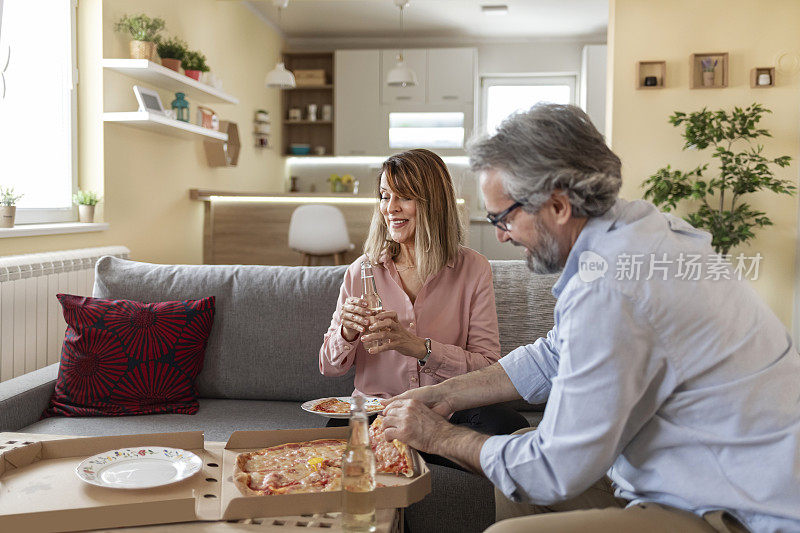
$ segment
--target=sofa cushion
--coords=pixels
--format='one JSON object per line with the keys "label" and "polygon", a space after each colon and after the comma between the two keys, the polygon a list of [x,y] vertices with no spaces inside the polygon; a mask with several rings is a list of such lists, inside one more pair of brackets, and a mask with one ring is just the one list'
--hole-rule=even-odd
{"label": "sofa cushion", "polygon": [[520,346],[533,343],[540,337],[545,337],[554,325],[554,309],[556,301],[551,292],[552,287],[558,278],[558,274],[550,275],[535,274],[529,270],[524,261],[516,260],[491,260],[490,264],[492,269],[501,345],[501,357]]}
{"label": "sofa cushion", "polygon": [[194,415],[165,414],[155,415],[108,417],[54,417],[41,420],[19,430],[23,432],[83,436],[96,436],[191,431],[204,431],[206,441],[226,441],[232,432],[238,430],[257,430],[296,429],[325,427],[327,418],[303,411],[297,402],[237,400],[199,399],[199,411]]}
{"label": "sofa cushion", "polygon": [[55,391],[43,416],[110,416],[167,413],[194,414],[198,407],[194,383],[202,367],[204,348],[214,320],[214,298],[153,303],[143,303],[127,300],[112,300],[59,294],[67,326]]}
{"label": "sofa cushion", "polygon": [[212,295],[216,297],[215,321],[206,350],[204,367],[197,384],[200,397],[263,400],[284,400],[301,401],[323,397],[348,395],[353,391],[352,373],[336,378],[321,376],[318,366],[318,353],[335,307],[346,267],[305,267],[194,265],[159,265],[136,262],[105,256],[97,262],[94,296],[145,301],[184,300]]}

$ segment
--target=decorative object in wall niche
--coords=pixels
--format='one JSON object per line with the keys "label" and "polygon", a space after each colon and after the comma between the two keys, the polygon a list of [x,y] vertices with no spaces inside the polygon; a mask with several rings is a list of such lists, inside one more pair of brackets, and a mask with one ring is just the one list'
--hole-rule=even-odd
{"label": "decorative object in wall niche", "polygon": [[302,120],[302,110],[299,108],[290,108],[288,111],[288,120],[293,121],[298,121]]}
{"label": "decorative object in wall niche", "polygon": [[6,93],[6,82],[5,73],[9,67],[11,54],[11,48],[9,44],[7,51],[6,58],[3,68],[0,71],[0,81],[2,81],[2,92],[0,95],[4,100]]}
{"label": "decorative object in wall niche", "polygon": [[263,109],[255,110],[254,119],[254,129],[253,133],[255,141],[255,146],[259,148],[269,148],[270,144],[271,124],[269,112]]}
{"label": "decorative object in wall niche", "polygon": [[204,145],[207,161],[210,166],[214,167],[233,166],[237,165],[240,152],[240,140],[237,123],[223,120],[219,122],[219,131],[228,134],[228,141],[224,143],[209,141],[204,141]]}
{"label": "decorative object in wall niche", "polygon": [[[732,112],[723,110],[711,111],[706,109],[688,114],[676,111],[668,120],[676,127],[683,125],[684,150],[714,148],[711,157],[719,160],[719,175],[710,178],[705,174],[710,164],[705,164],[687,172],[672,170],[669,165],[660,169],[642,184],[646,189],[644,197],[667,211],[674,210],[679,202],[687,199],[694,207],[699,200],[700,206],[683,218],[695,227],[709,231],[712,236],[712,243],[717,253],[727,255],[730,249],[746,242],[754,237],[753,230],[774,224],[764,212],[756,210],[743,200],[743,195],[768,190],[779,194],[794,195],[796,188],[789,179],[777,179],[769,165],[787,168],[792,158],[784,155],[771,160],[762,155],[763,146],[756,143],[759,137],[771,137],[769,130],[757,128],[763,114],[772,112],[755,102],[744,110],[736,106]],[[734,143],[742,147],[738,153],[732,150]]]}
{"label": "decorative object in wall niche", "polygon": [[185,122],[189,122],[189,104],[185,97],[185,93],[181,92],[177,92],[174,99],[171,104],[171,108],[175,115],[175,119],[181,121]]}
{"label": "decorative object in wall niche", "polygon": [[205,128],[217,131],[219,130],[219,118],[217,114],[213,109],[203,106],[197,106],[197,124]]}
{"label": "decorative object in wall niche", "polygon": [[158,54],[161,59],[161,64],[166,67],[174,71],[179,72],[182,64],[182,60],[188,49],[187,43],[178,37],[172,37],[166,40],[159,39],[156,41]]}
{"label": "decorative object in wall niche", "polygon": [[662,60],[654,60],[650,61],[639,61],[636,65],[636,89],[656,89],[665,87],[666,67],[666,62]]}
{"label": "decorative object in wall niche", "polygon": [[331,192],[339,193],[350,192],[354,184],[355,180],[353,176],[349,174],[347,174],[340,176],[337,174],[331,174],[327,181],[331,184]]}
{"label": "decorative object in wall niche", "polygon": [[80,190],[75,194],[73,196],[73,203],[78,206],[79,216],[79,222],[84,223],[92,223],[94,219],[95,208],[98,202],[101,201],[101,197],[96,193],[92,191],[86,191]]}
{"label": "decorative object in wall niche", "polygon": [[318,145],[314,147],[314,154],[320,156],[321,156],[325,155],[326,151],[326,147],[322,145]]}
{"label": "decorative object in wall niche", "polygon": [[332,121],[333,117],[332,113],[333,109],[331,104],[326,104],[322,106],[322,120],[325,121]]}
{"label": "decorative object in wall niche", "polygon": [[133,90],[139,105],[139,111],[146,111],[163,115],[165,111],[160,99],[158,93],[150,89],[135,85],[134,84]]}
{"label": "decorative object in wall niche", "polygon": [[773,87],[775,84],[775,67],[758,67],[751,69],[750,84],[751,88],[764,88]]}
{"label": "decorative object in wall niche", "polygon": [[715,83],[715,70],[718,64],[718,60],[710,58],[701,59],[703,82],[704,87],[713,87]]}
{"label": "decorative object in wall niche", "polygon": [[289,192],[299,192],[299,183],[298,185],[299,178],[296,176],[291,176],[290,179],[290,185]]}
{"label": "decorative object in wall niche", "polygon": [[0,186],[0,228],[11,228],[14,226],[16,209],[16,202],[24,196],[23,194],[16,195],[12,186],[7,188]]}
{"label": "decorative object in wall niche", "polygon": [[690,59],[690,89],[703,89],[724,88],[728,86],[729,68],[729,54],[726,52],[715,52],[713,53],[701,53],[691,54]]}
{"label": "decorative object in wall niche", "polygon": [[130,34],[132,38],[129,44],[130,50],[130,57],[133,59],[140,59],[155,60],[157,49],[156,42],[160,33],[165,27],[165,23],[163,19],[159,18],[151,18],[144,14],[129,16],[126,13],[115,25],[115,30],[119,32],[126,32]]}
{"label": "decorative object in wall niche", "polygon": [[199,82],[201,74],[210,70],[206,62],[206,58],[200,51],[187,51],[184,56],[182,61],[185,75]]}
{"label": "decorative object in wall niche", "polygon": [[307,120],[310,121],[316,121],[317,119],[317,111],[318,107],[317,104],[312,103],[307,105]]}

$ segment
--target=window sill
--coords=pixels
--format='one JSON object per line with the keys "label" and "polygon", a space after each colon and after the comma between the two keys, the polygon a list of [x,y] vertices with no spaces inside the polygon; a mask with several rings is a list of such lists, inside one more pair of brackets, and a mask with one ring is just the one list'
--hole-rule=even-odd
{"label": "window sill", "polygon": [[79,233],[104,231],[109,228],[109,223],[89,223],[69,222],[67,223],[31,224],[18,225],[12,228],[0,228],[0,238],[22,237],[33,236],[61,234]]}

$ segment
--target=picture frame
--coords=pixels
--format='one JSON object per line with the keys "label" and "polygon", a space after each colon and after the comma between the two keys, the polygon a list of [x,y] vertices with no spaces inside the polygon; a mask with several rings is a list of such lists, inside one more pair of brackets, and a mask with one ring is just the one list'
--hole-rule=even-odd
{"label": "picture frame", "polygon": [[157,92],[134,84],[133,88],[139,107],[138,111],[145,111],[155,113],[162,115],[166,115],[165,109]]}

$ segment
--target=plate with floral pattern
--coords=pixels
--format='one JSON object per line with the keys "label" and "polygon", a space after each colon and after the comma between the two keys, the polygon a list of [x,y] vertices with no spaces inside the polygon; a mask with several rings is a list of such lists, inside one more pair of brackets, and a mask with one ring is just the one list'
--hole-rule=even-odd
{"label": "plate with floral pattern", "polygon": [[153,446],[117,449],[97,454],[82,461],[76,468],[76,473],[80,479],[87,483],[104,487],[126,489],[140,489],[156,487],[171,484],[188,478],[200,471],[202,466],[202,460],[194,453],[181,449]]}

